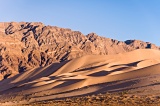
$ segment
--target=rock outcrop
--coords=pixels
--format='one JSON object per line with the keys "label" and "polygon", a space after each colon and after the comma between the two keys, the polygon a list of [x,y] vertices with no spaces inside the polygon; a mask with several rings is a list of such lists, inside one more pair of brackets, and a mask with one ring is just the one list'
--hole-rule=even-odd
{"label": "rock outcrop", "polygon": [[8,22],[2,23],[4,22],[0,23],[0,79],[4,79],[15,75],[21,72],[36,68],[37,67],[43,67],[51,64],[55,62],[60,62],[68,60],[85,55],[90,54],[99,54],[104,55],[120,53],[131,51],[137,49],[157,49],[159,50],[160,48],[153,44],[148,42],[145,42],[137,40],[128,40],[124,42],[116,40],[98,36],[97,34],[93,33],[91,33],[85,36],[81,32],[77,31],[73,31],[70,29],[61,28],[54,26],[46,26],[42,23],[38,22],[18,22],[20,23],[14,22]]}

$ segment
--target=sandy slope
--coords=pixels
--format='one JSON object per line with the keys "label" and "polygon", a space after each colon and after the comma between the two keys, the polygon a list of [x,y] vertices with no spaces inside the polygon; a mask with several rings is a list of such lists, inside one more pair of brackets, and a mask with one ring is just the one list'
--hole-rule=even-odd
{"label": "sandy slope", "polygon": [[0,100],[4,105],[4,101],[7,105],[12,104],[13,106],[13,100],[15,103],[28,103],[38,101],[53,99],[68,97],[91,94],[95,93],[116,92],[126,90],[130,90],[130,92],[135,93],[139,91],[147,91],[141,93],[142,95],[149,94],[155,94],[159,95],[159,91],[160,85],[159,87],[160,78],[159,73],[160,75],[160,51],[156,50],[146,49],[141,49],[121,54],[113,55],[89,55],[79,58],[73,59],[73,60],[60,63],[55,63],[47,67],[40,67],[36,69],[24,72],[13,77],[0,82]]}

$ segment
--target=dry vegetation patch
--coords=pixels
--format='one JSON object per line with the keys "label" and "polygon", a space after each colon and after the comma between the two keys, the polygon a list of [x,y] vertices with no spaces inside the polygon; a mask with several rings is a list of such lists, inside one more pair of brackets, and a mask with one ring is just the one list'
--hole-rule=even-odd
{"label": "dry vegetation patch", "polygon": [[117,93],[111,94],[110,93],[94,95],[80,97],[64,98],[66,99],[56,100],[44,101],[32,103],[26,106],[160,106],[160,96],[141,96],[133,95],[122,92],[121,93]]}

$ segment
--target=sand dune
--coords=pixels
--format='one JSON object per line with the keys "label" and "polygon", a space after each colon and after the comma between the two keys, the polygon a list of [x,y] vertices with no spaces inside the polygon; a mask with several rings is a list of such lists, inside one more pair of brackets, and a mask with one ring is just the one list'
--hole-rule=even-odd
{"label": "sand dune", "polygon": [[[151,85],[153,85],[160,89],[159,83],[160,79],[159,77],[160,73],[160,51],[156,50],[148,49],[140,49],[134,51],[121,54],[111,55],[87,55],[83,57],[60,63],[55,63],[47,67],[41,67],[21,73],[11,78],[0,81],[0,100],[1,104],[7,103],[7,101],[12,101],[11,104],[15,103],[22,103],[20,104],[30,103],[35,101],[39,101],[53,99],[68,97],[83,95],[87,95],[96,93],[115,92],[126,90],[130,90],[132,92],[140,91],[145,89],[146,91],[149,90]],[[155,94],[160,93],[157,89],[152,89],[155,90]],[[141,94],[147,94],[148,92],[146,92]]]}

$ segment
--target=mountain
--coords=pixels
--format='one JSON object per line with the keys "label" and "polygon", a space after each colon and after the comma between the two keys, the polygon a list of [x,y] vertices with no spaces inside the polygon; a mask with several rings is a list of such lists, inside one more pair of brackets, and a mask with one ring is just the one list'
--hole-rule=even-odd
{"label": "mountain", "polygon": [[[116,105],[120,103],[131,103],[140,104],[143,102],[147,104],[160,104],[159,98],[160,90],[159,92],[160,84],[160,47],[148,42],[144,42],[139,40],[132,40],[120,41],[99,36],[95,33],[92,33],[85,35],[78,31],[72,31],[71,29],[61,28],[54,26],[46,26],[42,23],[38,22],[2,22],[0,25],[0,87],[0,105],[31,105],[33,104],[42,102],[42,106],[47,100],[58,100],[60,101],[52,101],[54,106],[56,102],[60,102],[63,104],[73,103],[70,105],[74,105],[73,100],[76,103],[80,103],[86,101],[91,105],[95,105],[95,102],[105,105],[109,103]],[[112,94],[109,97],[108,93]],[[66,98],[73,98],[71,99],[65,99]],[[64,98],[65,100],[59,100]],[[92,101],[92,104],[88,101]]]}
{"label": "mountain", "polygon": [[0,25],[0,72],[1,72],[0,76],[0,80],[8,78],[16,75],[22,72],[32,70],[39,67],[46,67],[54,63],[57,63],[67,61],[75,58],[80,57],[87,55],[108,55],[121,53],[128,52],[132,51],[136,49],[155,49],[159,50],[160,48],[152,43],[135,40],[120,41],[112,39],[99,36],[95,33],[91,33],[85,36],[81,32],[77,31],[73,31],[70,29],[65,28],[61,28],[54,26],[46,26],[42,23],[38,22],[1,22]]}

